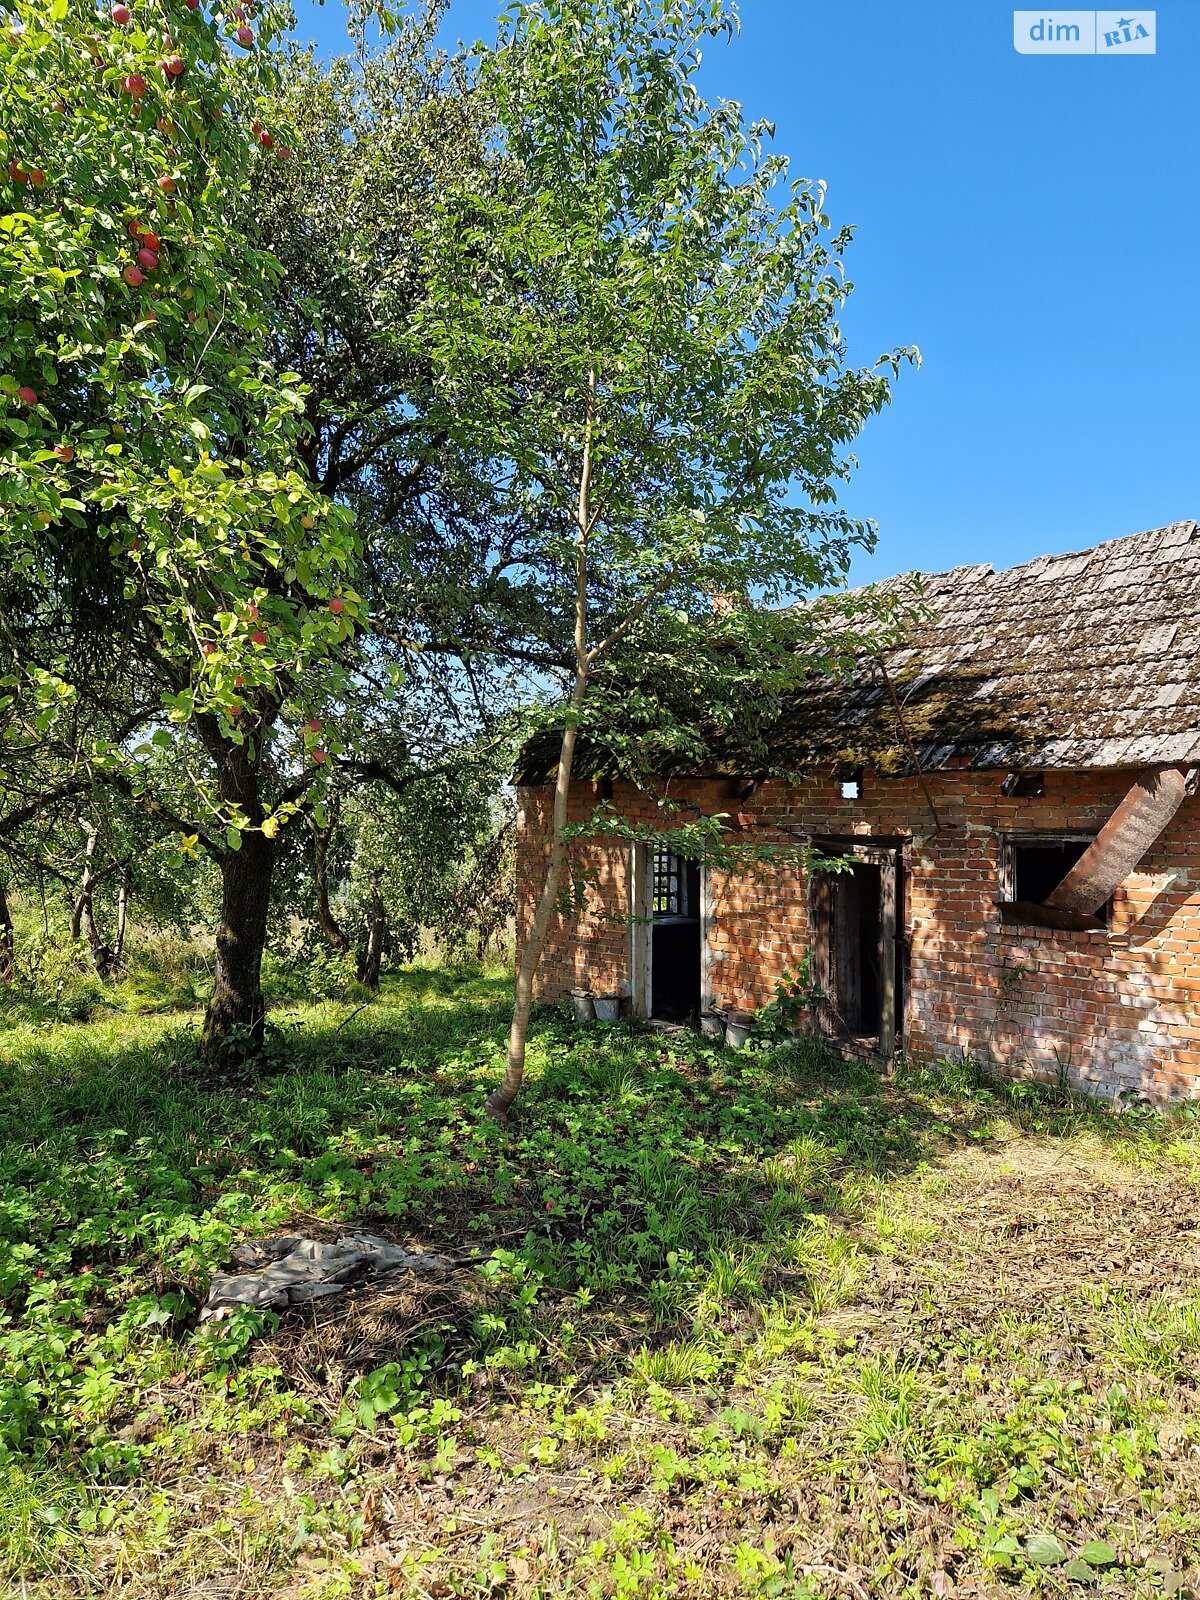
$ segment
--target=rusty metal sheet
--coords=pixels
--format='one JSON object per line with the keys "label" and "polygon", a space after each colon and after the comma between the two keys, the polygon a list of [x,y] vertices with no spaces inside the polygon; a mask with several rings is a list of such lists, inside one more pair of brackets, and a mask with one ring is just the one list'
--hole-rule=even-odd
{"label": "rusty metal sheet", "polygon": [[1141,774],[1082,856],[1043,903],[1048,907],[1060,911],[1088,914],[1097,912],[1133,869],[1176,814],[1188,791],[1189,776],[1182,768],[1174,767]]}

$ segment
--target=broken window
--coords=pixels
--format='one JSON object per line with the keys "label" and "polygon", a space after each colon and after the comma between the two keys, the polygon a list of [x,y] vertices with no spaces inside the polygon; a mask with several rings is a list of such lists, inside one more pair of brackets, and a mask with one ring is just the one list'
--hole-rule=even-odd
{"label": "broken window", "polygon": [[[1001,884],[1001,905],[1008,908],[1041,906],[1057,888],[1093,842],[1091,835],[1011,836],[1003,841]],[[1092,924],[1108,925],[1111,905],[1108,900],[1098,913]]]}

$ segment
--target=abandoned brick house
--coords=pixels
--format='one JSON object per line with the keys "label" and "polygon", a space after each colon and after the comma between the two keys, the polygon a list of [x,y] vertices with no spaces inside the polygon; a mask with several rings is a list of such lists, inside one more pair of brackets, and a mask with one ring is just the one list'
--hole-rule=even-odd
{"label": "abandoned brick house", "polygon": [[[586,839],[572,845],[588,889],[583,906],[556,919],[539,973],[539,999],[555,1002],[578,988],[621,996],[635,1014],[676,1019],[719,1008],[755,1009],[772,1000],[780,975],[806,964],[823,996],[818,1024],[850,1048],[933,1057],[967,1054],[1004,1070],[1069,1081],[1098,1093],[1161,1097],[1200,1094],[1200,798],[1194,792],[1200,742],[1200,527],[1187,521],[1002,571],[969,566],[925,578],[925,616],[886,658],[887,675],[864,673],[814,691],[779,732],[795,751],[799,779],[751,781],[736,772],[672,777],[666,792],[685,809],[729,813],[731,825],[755,844],[807,842],[854,862],[849,871],[808,873],[794,857],[735,877],[674,857],[658,846]],[[527,928],[545,846],[551,787],[528,783],[519,792],[519,928]],[[652,820],[652,798],[620,781],[603,789],[629,821]],[[572,785],[572,820],[590,816],[603,785],[584,780]]]}

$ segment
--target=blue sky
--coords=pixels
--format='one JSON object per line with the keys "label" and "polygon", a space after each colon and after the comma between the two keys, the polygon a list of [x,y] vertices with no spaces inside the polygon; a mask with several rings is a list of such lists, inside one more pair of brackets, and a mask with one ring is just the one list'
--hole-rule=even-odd
{"label": "blue sky", "polygon": [[[708,96],[739,99],[750,115],[770,117],[796,174],[825,180],[831,219],[857,225],[849,268],[856,287],[845,322],[852,357],[864,362],[896,344],[918,344],[924,366],[901,374],[889,411],[869,425],[857,448],[861,465],[843,503],[879,523],[880,549],[855,565],[856,579],[982,561],[1004,566],[1186,517],[1200,517],[1200,442],[1197,438],[1197,388],[1200,381],[1200,123],[1194,106],[1200,62],[1200,2],[1175,0],[1157,6],[1157,55],[1130,58],[1019,55],[1013,48],[1013,8],[990,0],[741,0],[741,35],[707,51],[702,79]],[[300,34],[334,50],[345,39],[340,4],[296,0]],[[498,4],[452,0],[446,33],[463,38],[491,37]]]}

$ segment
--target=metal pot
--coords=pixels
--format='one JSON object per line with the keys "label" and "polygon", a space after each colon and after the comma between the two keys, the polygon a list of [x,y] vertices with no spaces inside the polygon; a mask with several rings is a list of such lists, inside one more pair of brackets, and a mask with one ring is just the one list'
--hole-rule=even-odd
{"label": "metal pot", "polygon": [[707,1039],[719,1042],[724,1040],[726,1027],[724,1016],[720,1012],[703,1012],[700,1019],[701,1035]]}
{"label": "metal pot", "polygon": [[728,1048],[741,1050],[750,1039],[754,1020],[751,1013],[743,1011],[731,1011],[727,1017],[725,1033],[725,1043]]}
{"label": "metal pot", "polygon": [[606,1023],[614,1023],[619,1021],[621,1013],[621,996],[594,996],[593,1000],[594,1012],[596,1020]]}
{"label": "metal pot", "polygon": [[596,1011],[594,1001],[590,991],[584,990],[573,990],[571,995],[576,1022],[585,1023],[596,1019]]}

